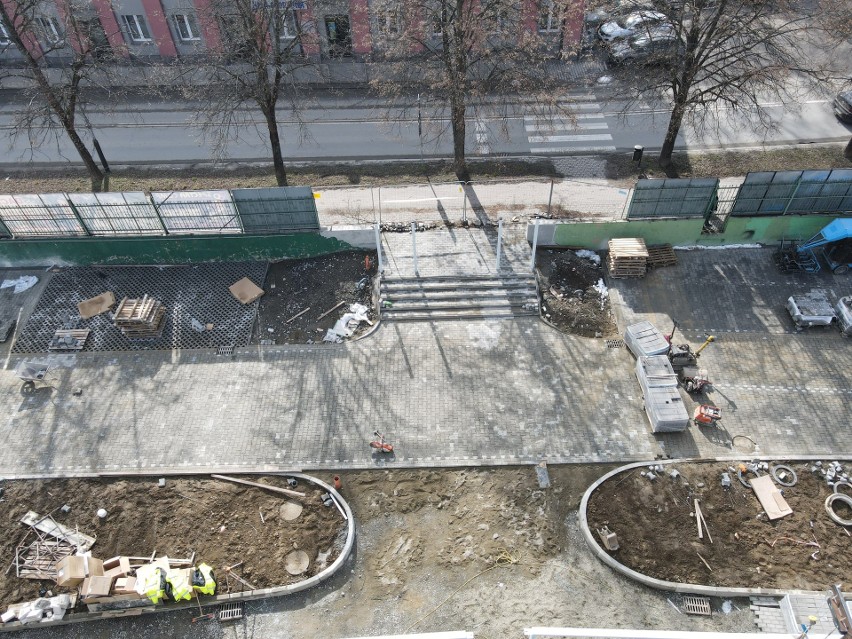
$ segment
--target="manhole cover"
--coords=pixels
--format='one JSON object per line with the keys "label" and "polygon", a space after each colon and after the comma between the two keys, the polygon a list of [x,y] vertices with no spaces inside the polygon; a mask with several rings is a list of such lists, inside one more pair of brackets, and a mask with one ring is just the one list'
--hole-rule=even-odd
{"label": "manhole cover", "polygon": [[285,559],[285,570],[291,575],[299,575],[304,573],[307,569],[310,562],[308,554],[304,551],[298,550],[288,554]]}
{"label": "manhole cover", "polygon": [[281,517],[286,521],[293,521],[299,517],[303,509],[302,505],[296,502],[289,501],[282,504],[279,510]]}

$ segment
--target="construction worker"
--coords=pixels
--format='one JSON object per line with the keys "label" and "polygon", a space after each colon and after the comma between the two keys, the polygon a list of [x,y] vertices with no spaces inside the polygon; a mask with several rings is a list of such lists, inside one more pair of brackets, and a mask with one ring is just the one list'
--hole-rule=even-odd
{"label": "construction worker", "polygon": [[170,570],[166,578],[167,583],[171,586],[171,591],[170,596],[174,601],[191,600],[192,596],[193,588],[190,582],[192,571],[187,569],[182,569],[178,570]]}
{"label": "construction worker", "polygon": [[192,570],[192,587],[197,593],[207,595],[214,595],[216,590],[216,584],[212,568],[208,565],[203,563]]}
{"label": "construction worker", "polygon": [[166,597],[168,586],[166,578],[166,572],[162,567],[152,564],[148,564],[142,566],[136,570],[136,590],[139,594],[147,597],[155,604],[159,604]]}

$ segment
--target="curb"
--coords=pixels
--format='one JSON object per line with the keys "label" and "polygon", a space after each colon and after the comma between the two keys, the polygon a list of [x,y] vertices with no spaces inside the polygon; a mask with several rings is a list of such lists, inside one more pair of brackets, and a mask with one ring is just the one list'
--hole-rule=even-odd
{"label": "curb", "polygon": [[282,474],[316,484],[329,492],[346,513],[347,521],[347,538],[339,555],[333,563],[321,572],[303,581],[294,584],[253,590],[239,593],[216,595],[194,601],[144,607],[115,611],[72,613],[61,621],[27,624],[16,621],[0,625],[0,633],[29,629],[66,625],[104,619],[146,615],[188,609],[194,609],[200,605],[210,606],[243,601],[250,601],[293,594],[313,587],[335,574],[349,558],[355,541],[355,524],[353,514],[348,503],[333,487],[310,475],[295,472]]}
{"label": "curb", "polygon": [[[584,493],[578,511],[579,522],[583,536],[592,553],[602,562],[617,572],[648,587],[672,592],[694,594],[715,597],[736,597],[769,596],[780,597],[790,594],[813,596],[824,596],[824,591],[811,591],[790,589],[719,587],[696,584],[672,582],[653,578],[638,572],[620,563],[600,547],[588,525],[587,512],[588,501],[593,492],[604,482],[623,472],[647,465],[647,462],[636,462],[614,469],[597,480]],[[822,455],[788,456],[753,456],[746,459],[765,461],[811,461],[824,460],[829,457],[845,461],[852,461],[852,457],[847,454],[835,457]],[[661,465],[706,462],[721,462],[730,463],[734,458],[690,458],[686,459],[654,461],[655,465]]]}

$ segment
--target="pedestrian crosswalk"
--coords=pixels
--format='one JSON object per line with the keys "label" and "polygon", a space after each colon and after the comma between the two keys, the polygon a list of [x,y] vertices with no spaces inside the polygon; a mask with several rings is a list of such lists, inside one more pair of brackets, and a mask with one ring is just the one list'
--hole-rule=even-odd
{"label": "pedestrian crosswalk", "polygon": [[574,118],[553,118],[540,115],[524,115],[524,124],[531,154],[548,154],[615,151],[616,147],[612,144],[613,138],[601,106],[594,95],[580,95],[571,97],[564,104],[568,106],[574,114]]}

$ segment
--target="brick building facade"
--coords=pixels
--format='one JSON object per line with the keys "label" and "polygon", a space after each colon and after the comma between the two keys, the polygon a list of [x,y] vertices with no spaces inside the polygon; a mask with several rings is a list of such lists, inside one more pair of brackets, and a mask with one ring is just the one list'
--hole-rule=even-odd
{"label": "brick building facade", "polygon": [[[207,18],[211,0],[85,0],[84,9],[77,14],[82,21],[88,38],[98,48],[108,47],[131,64],[135,61],[165,61],[205,54],[207,50],[226,51],[236,45],[229,38],[227,25]],[[325,61],[369,62],[381,59],[383,38],[388,28],[387,8],[377,9],[379,0],[289,0],[289,7],[283,35],[310,32],[318,37],[301,39],[301,52],[308,57]],[[554,55],[575,50],[579,44],[582,27],[582,0],[572,0],[581,5],[566,7],[557,0],[520,0],[520,4],[513,4],[515,29],[537,33],[545,39]],[[60,65],[77,45],[74,37],[70,37],[63,10],[64,0],[46,0],[40,4],[34,37],[25,39],[25,46],[37,55],[49,49],[48,58]],[[0,22],[0,64],[15,64],[22,56],[9,40],[9,30],[14,27]],[[10,11],[15,0],[0,0]]]}

